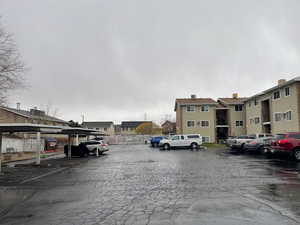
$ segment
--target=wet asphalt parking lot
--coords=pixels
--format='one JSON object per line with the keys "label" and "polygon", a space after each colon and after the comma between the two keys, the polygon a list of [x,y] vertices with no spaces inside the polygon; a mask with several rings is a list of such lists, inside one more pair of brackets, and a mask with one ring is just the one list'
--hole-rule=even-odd
{"label": "wet asphalt parking lot", "polygon": [[220,224],[224,225],[263,224],[269,225],[300,224],[300,180],[299,173],[300,163],[277,159],[268,159],[261,156],[232,154],[224,149],[209,149],[196,152],[185,150],[160,151],[145,145],[120,145],[112,146],[109,153],[98,158],[91,158],[59,172],[39,179],[28,180],[24,183],[13,183],[5,187],[6,196],[17,195],[20,200],[16,206],[11,208],[1,215],[0,224],[11,225],[84,225],[103,224],[112,225],[116,224],[141,225],[166,225],[170,224],[187,225],[198,224],[209,225]]}

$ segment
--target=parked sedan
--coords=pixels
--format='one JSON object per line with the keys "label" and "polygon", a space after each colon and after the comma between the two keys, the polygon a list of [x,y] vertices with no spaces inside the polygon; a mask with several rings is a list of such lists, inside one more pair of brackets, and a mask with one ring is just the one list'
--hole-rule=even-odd
{"label": "parked sedan", "polygon": [[[81,157],[85,157],[89,156],[89,150],[86,148],[81,147],[83,146],[79,146],[71,145],[71,156],[74,157],[74,156]],[[67,158],[69,154],[68,148],[68,145],[65,145],[64,148],[64,152],[66,156]]]}
{"label": "parked sedan", "polygon": [[100,155],[109,150],[107,144],[105,144],[103,140],[93,140],[89,141],[83,142],[79,144],[79,147],[84,149],[88,149],[89,154],[95,154],[97,153],[96,151],[98,150],[98,155]]}
{"label": "parked sedan", "polygon": [[259,138],[255,139],[248,143],[245,143],[244,146],[245,151],[250,152],[265,153],[265,147],[268,145],[269,141],[273,139],[272,137],[266,137],[262,138]]}

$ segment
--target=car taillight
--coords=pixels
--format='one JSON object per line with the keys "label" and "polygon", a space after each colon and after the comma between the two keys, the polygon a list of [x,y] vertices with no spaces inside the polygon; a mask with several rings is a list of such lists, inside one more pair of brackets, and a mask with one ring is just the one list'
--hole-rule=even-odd
{"label": "car taillight", "polygon": [[291,148],[292,146],[292,145],[288,139],[281,139],[283,140],[278,140],[278,142],[277,142],[279,146],[287,148]]}
{"label": "car taillight", "polygon": [[106,144],[101,144],[102,147],[106,147],[108,145]]}
{"label": "car taillight", "polygon": [[278,144],[280,145],[284,145],[288,143],[288,140],[284,139],[282,140],[278,140]]}
{"label": "car taillight", "polygon": [[255,144],[257,144],[257,142],[253,141],[251,142],[249,143],[254,145]]}

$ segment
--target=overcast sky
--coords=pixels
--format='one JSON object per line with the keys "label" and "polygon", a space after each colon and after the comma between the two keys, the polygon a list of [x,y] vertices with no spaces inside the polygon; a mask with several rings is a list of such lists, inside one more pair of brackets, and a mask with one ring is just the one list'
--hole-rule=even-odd
{"label": "overcast sky", "polygon": [[230,97],[233,92],[238,92],[240,96],[249,96],[275,85],[278,79],[283,78],[290,79],[299,75],[300,67],[299,51],[300,47],[300,0],[251,0],[247,1],[233,0],[219,1],[181,0],[46,0],[0,0],[0,12],[3,24],[9,32],[13,33],[25,63],[30,69],[26,75],[28,88],[10,95],[10,105],[14,107],[16,102],[21,102],[21,107],[27,109],[34,106],[43,108],[48,103],[59,109],[59,116],[64,119],[80,121],[83,113],[86,121],[99,121],[110,120],[118,122],[124,120],[143,120],[146,112],[148,119],[159,121],[167,114],[172,114],[174,119],[174,102],[176,98],[187,97],[194,93],[199,97]]}

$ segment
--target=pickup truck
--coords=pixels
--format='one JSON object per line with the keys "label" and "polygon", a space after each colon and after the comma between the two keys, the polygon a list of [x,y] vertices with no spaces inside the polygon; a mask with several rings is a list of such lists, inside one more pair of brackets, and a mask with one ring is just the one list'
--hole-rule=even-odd
{"label": "pickup truck", "polygon": [[254,140],[255,139],[268,137],[272,137],[272,135],[270,134],[252,134],[248,135],[242,135],[235,138],[229,139],[227,140],[226,144],[232,149],[238,149],[243,151],[244,149],[245,144],[247,144]]}
{"label": "pickup truck", "polygon": [[237,149],[242,150],[244,149],[244,145],[247,143],[249,143],[255,139],[255,137],[254,136],[250,136],[242,135],[244,136],[239,136],[233,139],[228,139],[227,142],[227,146],[228,146],[232,149]]}
{"label": "pickup truck", "polygon": [[172,148],[189,148],[192,150],[198,150],[199,148],[202,144],[202,136],[199,134],[189,134],[185,135],[175,135],[168,139],[162,139],[159,144],[160,149],[163,150],[169,150]]}

